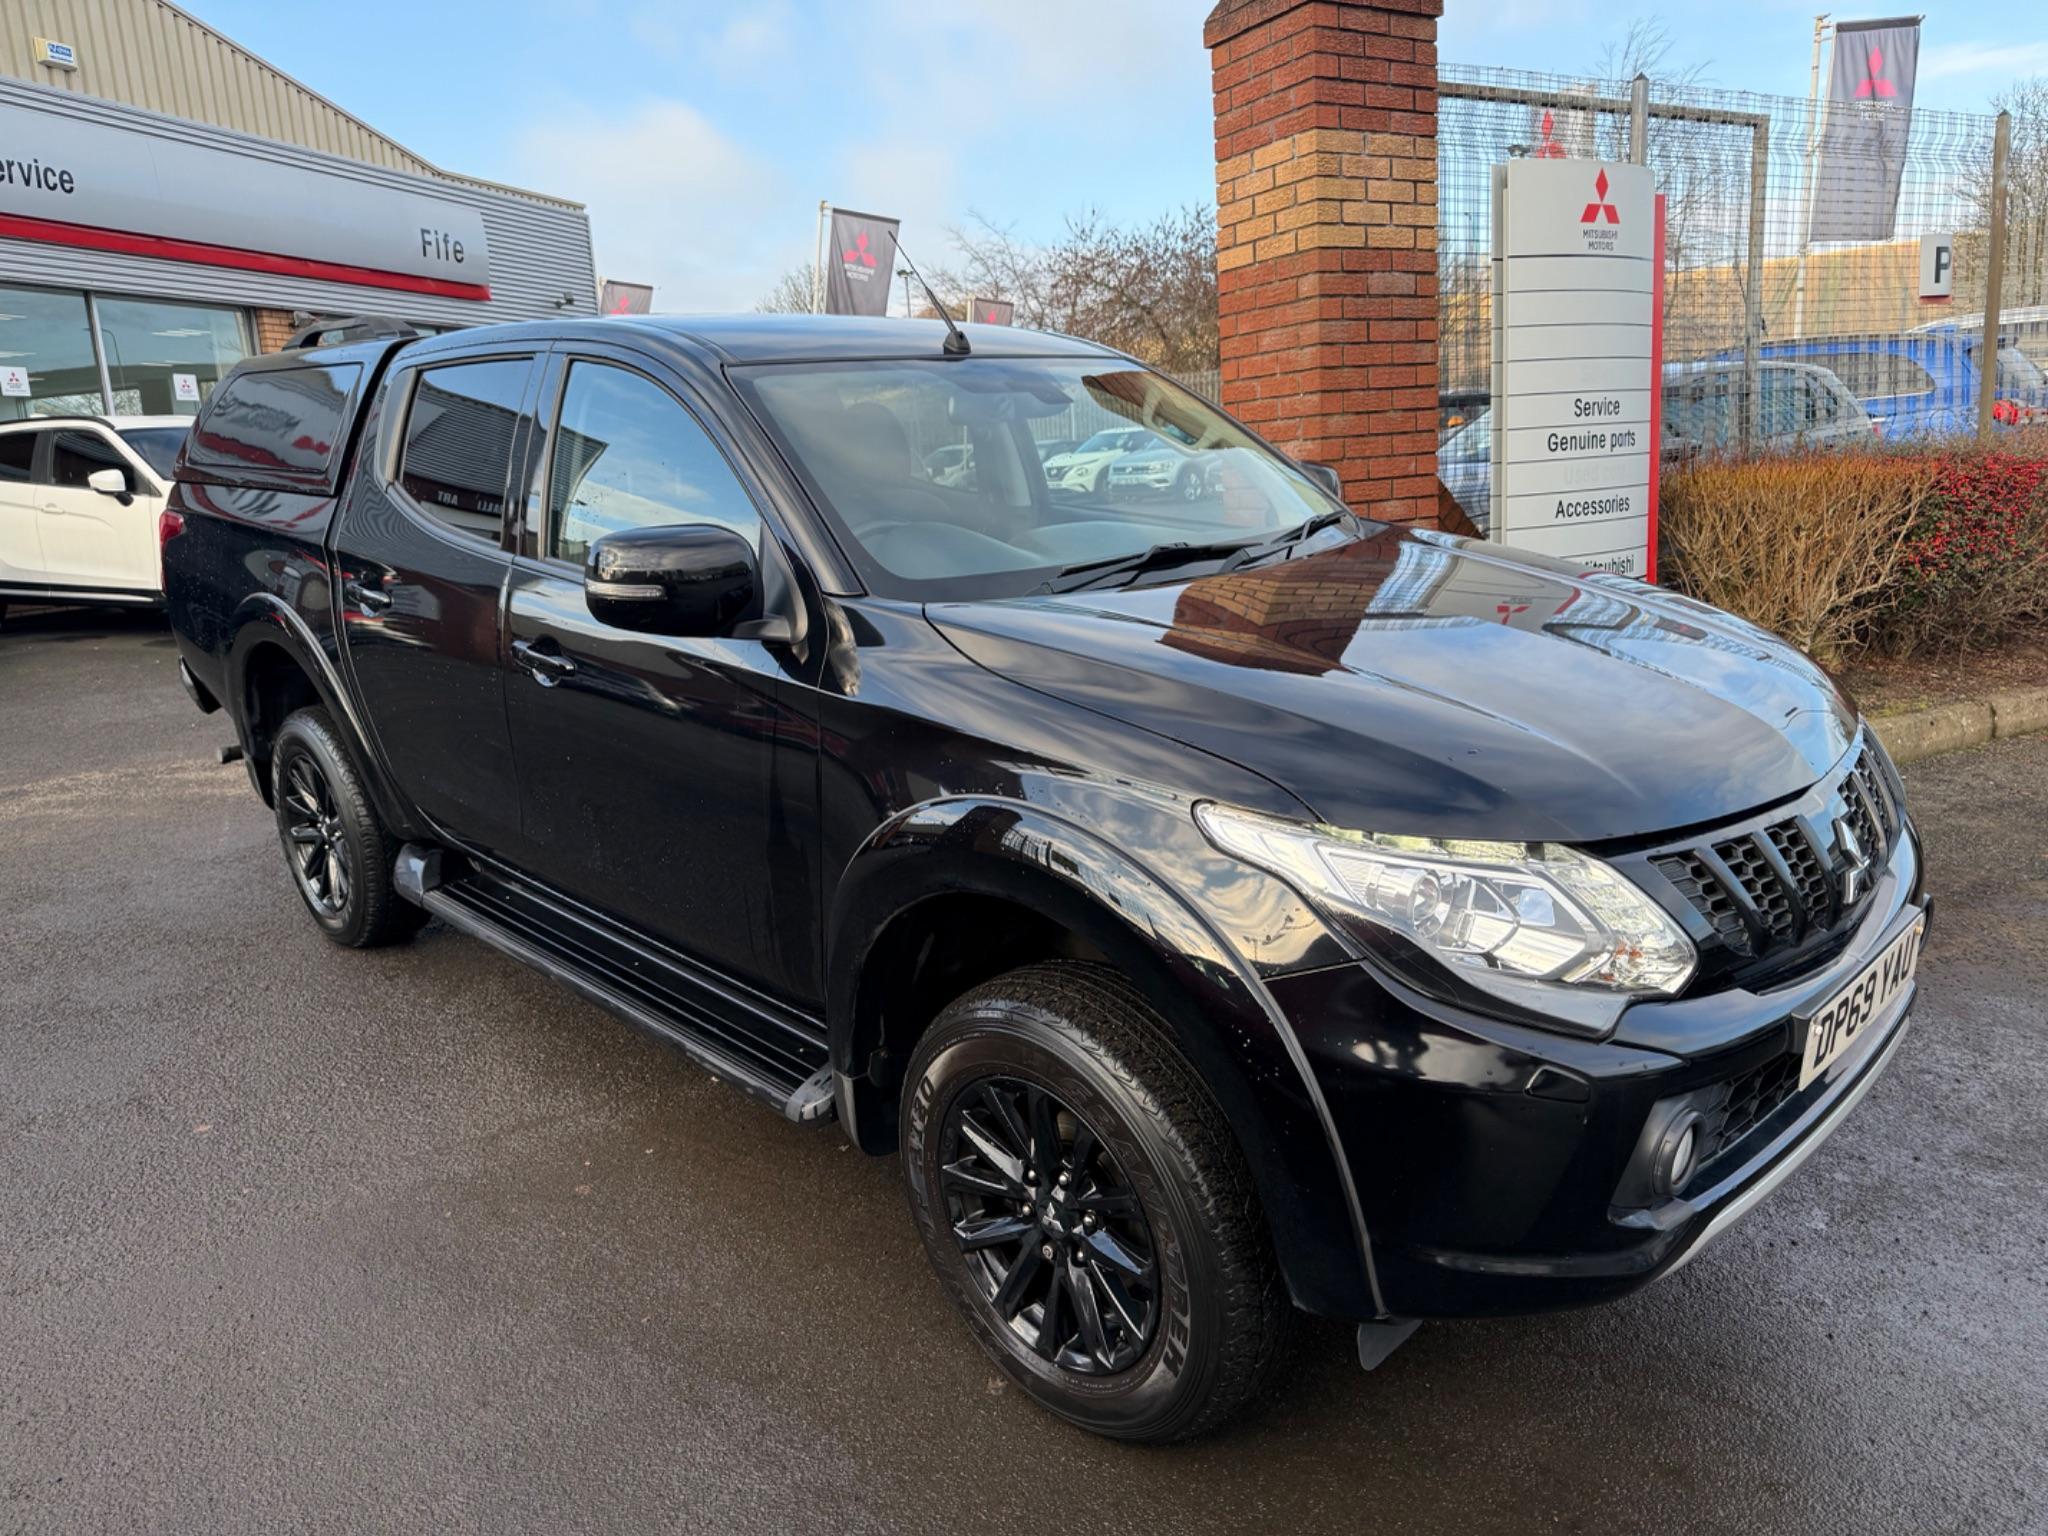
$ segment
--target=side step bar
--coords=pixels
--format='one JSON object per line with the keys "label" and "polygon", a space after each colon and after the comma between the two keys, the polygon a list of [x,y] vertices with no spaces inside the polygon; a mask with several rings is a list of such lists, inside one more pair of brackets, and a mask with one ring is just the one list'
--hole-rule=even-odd
{"label": "side step bar", "polygon": [[601,928],[590,918],[557,906],[541,893],[491,875],[444,876],[442,851],[407,843],[396,857],[393,881],[399,893],[459,930],[542,972],[634,1026],[678,1048],[705,1069],[775,1106],[787,1119],[802,1123],[835,1117],[834,1079],[821,1033],[798,1021],[732,1001],[730,1012],[748,1020],[743,1033],[713,1001],[719,990],[619,933]]}

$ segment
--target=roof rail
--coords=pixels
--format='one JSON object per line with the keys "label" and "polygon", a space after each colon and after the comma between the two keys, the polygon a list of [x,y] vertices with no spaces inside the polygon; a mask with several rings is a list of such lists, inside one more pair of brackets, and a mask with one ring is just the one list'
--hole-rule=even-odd
{"label": "roof rail", "polygon": [[426,334],[406,320],[385,316],[363,315],[315,320],[294,331],[281,350],[289,351],[382,338],[416,338]]}

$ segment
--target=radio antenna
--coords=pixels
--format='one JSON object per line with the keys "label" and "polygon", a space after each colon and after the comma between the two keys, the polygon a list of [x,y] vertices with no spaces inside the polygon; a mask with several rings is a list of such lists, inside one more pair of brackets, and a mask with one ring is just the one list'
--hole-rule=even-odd
{"label": "radio antenna", "polygon": [[894,248],[926,294],[929,302],[947,327],[947,335],[942,345],[942,352],[948,356],[966,356],[971,354],[971,345],[900,243],[897,239]]}

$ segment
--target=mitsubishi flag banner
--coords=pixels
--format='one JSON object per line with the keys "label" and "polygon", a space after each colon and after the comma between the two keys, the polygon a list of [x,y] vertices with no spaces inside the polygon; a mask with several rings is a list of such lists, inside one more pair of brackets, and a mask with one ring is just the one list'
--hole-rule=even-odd
{"label": "mitsubishi flag banner", "polygon": [[886,315],[896,254],[896,237],[900,220],[834,208],[831,213],[825,263],[825,307],[826,313],[871,316]]}
{"label": "mitsubishi flag banner", "polygon": [[1014,301],[975,297],[970,304],[970,320],[976,323],[1008,326],[1014,323]]}
{"label": "mitsubishi flag banner", "polygon": [[1836,25],[1830,84],[1819,142],[1808,237],[1812,242],[1881,241],[1892,239],[1909,132],[1919,39],[1919,22],[1915,17],[1888,20],[1840,23]]}

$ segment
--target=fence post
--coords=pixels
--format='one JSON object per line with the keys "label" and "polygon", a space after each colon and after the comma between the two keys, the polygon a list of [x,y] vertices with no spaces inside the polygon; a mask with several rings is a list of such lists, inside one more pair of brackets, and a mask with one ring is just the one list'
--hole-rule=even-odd
{"label": "fence post", "polygon": [[1744,408],[1742,420],[1742,439],[1745,450],[1755,442],[1761,432],[1760,346],[1763,323],[1763,285],[1765,269],[1765,225],[1769,152],[1769,119],[1764,117],[1752,126],[1752,159],[1749,198],[1744,314]]}
{"label": "fence post", "polygon": [[2001,111],[1997,117],[1994,141],[1989,216],[1990,228],[1986,278],[1985,305],[1979,363],[1980,369],[1977,432],[1980,442],[1988,443],[1992,435],[1997,373],[1997,354],[2002,305],[2009,190],[2007,180],[2012,125],[2009,111]]}
{"label": "fence post", "polygon": [[1630,133],[1629,156],[1632,163],[1646,166],[1648,162],[1648,121],[1649,81],[1646,74],[1639,72],[1632,81],[1630,103]]}

